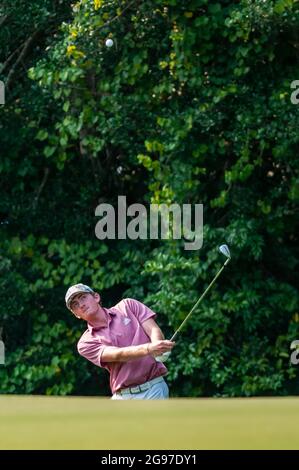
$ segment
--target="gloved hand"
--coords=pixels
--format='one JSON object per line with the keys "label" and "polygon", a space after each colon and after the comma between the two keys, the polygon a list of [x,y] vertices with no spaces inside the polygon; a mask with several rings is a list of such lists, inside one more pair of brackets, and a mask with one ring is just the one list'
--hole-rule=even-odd
{"label": "gloved hand", "polygon": [[155,357],[155,360],[159,362],[162,362],[163,363],[167,361],[171,353],[170,351],[168,352],[166,352],[161,355]]}

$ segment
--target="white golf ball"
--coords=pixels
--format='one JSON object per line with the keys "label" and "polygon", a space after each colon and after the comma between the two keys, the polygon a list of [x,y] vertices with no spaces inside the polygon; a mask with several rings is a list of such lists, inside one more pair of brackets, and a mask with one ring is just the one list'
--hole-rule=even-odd
{"label": "white golf ball", "polygon": [[107,39],[105,43],[108,48],[109,46],[109,48],[113,46],[113,40],[111,39]]}

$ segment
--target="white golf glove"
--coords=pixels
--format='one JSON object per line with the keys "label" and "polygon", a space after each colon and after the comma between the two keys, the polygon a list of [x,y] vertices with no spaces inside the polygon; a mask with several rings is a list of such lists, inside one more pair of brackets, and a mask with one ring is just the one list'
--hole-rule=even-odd
{"label": "white golf glove", "polygon": [[157,362],[161,362],[163,363],[167,361],[171,353],[172,352],[166,352],[159,356],[156,356],[155,359]]}

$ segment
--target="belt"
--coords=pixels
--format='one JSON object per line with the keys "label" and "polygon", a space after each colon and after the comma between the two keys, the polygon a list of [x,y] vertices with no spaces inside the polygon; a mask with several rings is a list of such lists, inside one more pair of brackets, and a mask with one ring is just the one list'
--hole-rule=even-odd
{"label": "belt", "polygon": [[163,377],[157,377],[142,384],[132,387],[125,388],[120,390],[115,393],[120,394],[134,394],[142,392],[147,390],[151,388],[154,384],[164,381]]}

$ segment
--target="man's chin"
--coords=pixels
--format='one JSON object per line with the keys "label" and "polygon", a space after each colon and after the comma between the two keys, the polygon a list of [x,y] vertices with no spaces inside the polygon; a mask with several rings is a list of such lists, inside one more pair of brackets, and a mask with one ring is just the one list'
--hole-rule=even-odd
{"label": "man's chin", "polygon": [[85,311],[84,314],[84,315],[88,320],[94,318],[95,316],[96,311],[91,310],[93,309],[89,309]]}

